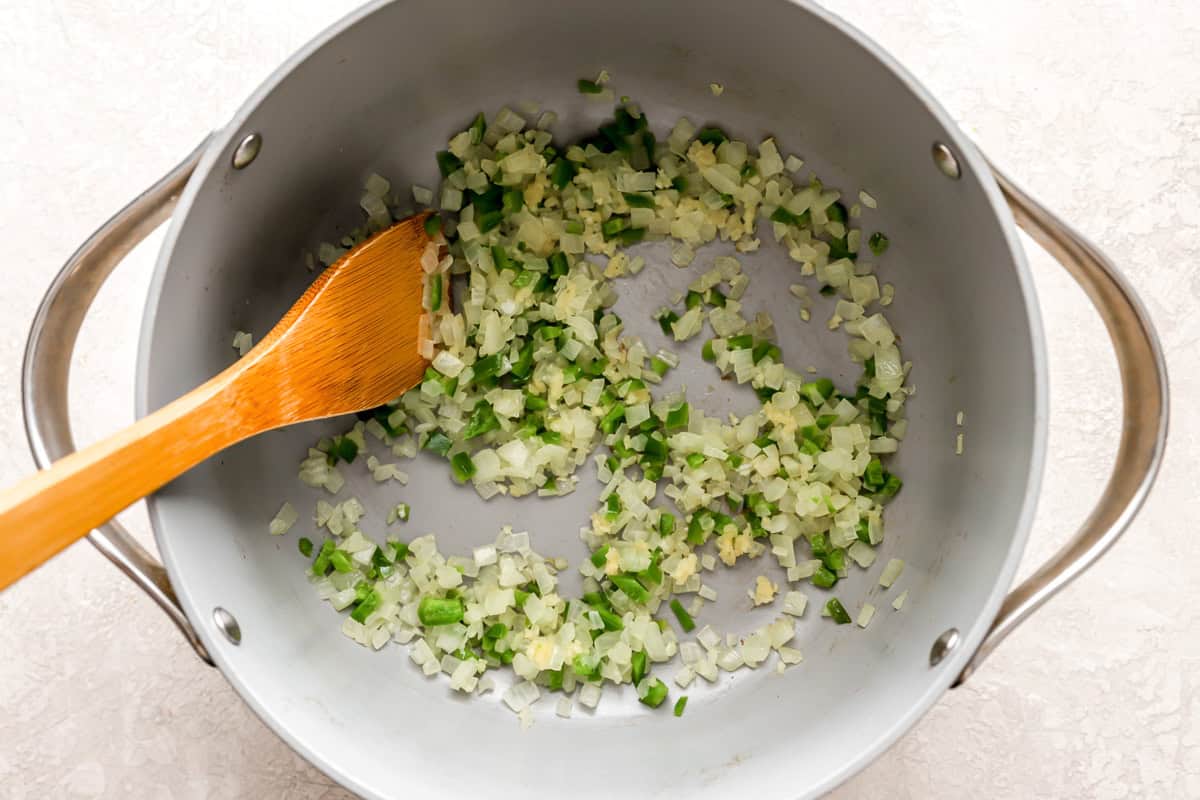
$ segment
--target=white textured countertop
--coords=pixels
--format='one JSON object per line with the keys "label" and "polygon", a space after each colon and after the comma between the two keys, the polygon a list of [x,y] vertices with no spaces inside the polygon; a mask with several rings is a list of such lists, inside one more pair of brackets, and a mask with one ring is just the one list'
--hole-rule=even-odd
{"label": "white textured countertop", "polygon": [[[1093,570],[1012,636],[966,687],[950,693],[889,753],[834,794],[840,798],[1200,797],[1200,523],[1196,512],[1200,377],[1200,3],[1180,1],[1089,0],[1055,4],[1034,0],[889,3],[833,0],[828,4],[894,52],[975,135],[988,153],[1045,203],[1063,214],[1112,256],[1138,288],[1157,324],[1169,357],[1175,413],[1168,456],[1155,492],[1124,540]],[[292,51],[355,4],[349,0],[187,3],[0,0],[0,247],[6,256],[0,264],[0,436],[12,446],[0,452],[0,485],[31,471],[20,420],[18,374],[24,338],[38,300],[61,263],[92,230],[187,152]],[[218,672],[202,665],[160,611],[89,546],[82,542],[0,597],[0,794],[9,797],[345,797],[343,792],[292,752],[246,708]],[[1099,319],[1065,273],[1038,250],[1029,253],[1048,335],[1052,386],[1049,456],[1044,493],[1024,570],[1052,551],[1087,514],[1111,464],[1120,412],[1115,367]],[[141,310],[161,231],[120,266],[86,325],[73,379],[78,438],[85,442],[132,421],[133,360]],[[138,507],[122,516],[148,542],[145,513]]]}

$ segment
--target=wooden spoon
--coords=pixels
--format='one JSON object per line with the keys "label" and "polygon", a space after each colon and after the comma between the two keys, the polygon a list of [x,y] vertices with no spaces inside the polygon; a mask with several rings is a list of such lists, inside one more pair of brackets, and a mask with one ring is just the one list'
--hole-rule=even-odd
{"label": "wooden spoon", "polygon": [[419,353],[418,331],[424,286],[421,257],[430,240],[424,230],[425,214],[405,219],[363,243],[326,269],[257,346],[214,378],[120,432],[64,458],[0,494],[0,590],[122,510],[219,451],[259,433],[295,423],[354,412],[383,405],[421,381],[427,363]]}

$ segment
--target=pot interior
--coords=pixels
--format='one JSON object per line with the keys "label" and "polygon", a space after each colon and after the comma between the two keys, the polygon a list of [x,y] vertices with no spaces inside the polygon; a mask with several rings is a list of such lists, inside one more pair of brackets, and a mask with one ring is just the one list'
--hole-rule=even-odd
{"label": "pot interior", "polygon": [[[832,625],[818,614],[828,593],[803,584],[811,606],[797,626],[804,662],[780,675],[769,665],[691,685],[684,719],[640,707],[632,690],[606,689],[598,710],[559,720],[546,696],[534,707],[536,724],[524,732],[495,694],[470,700],[451,693],[444,678],[425,679],[395,643],[373,653],[341,635],[339,615],[313,594],[296,537],[318,537],[308,516],[321,494],[296,481],[297,465],[315,438],[350,426],[344,419],[265,434],[199,466],[152,498],[152,520],[176,591],[223,670],[251,705],[295,747],[340,781],[369,796],[439,796],[447,790],[514,798],[536,784],[582,796],[809,795],[833,785],[896,739],[945,688],[981,636],[1013,574],[1032,511],[1044,435],[1045,388],[1033,292],[996,190],[942,113],[861,38],[819,10],[781,0],[688,3],[413,0],[373,7],[293,61],[239,114],[192,181],[161,258],[147,313],[140,370],[140,412],[156,408],[232,363],[234,330],[263,335],[311,281],[300,254],[358,224],[362,179],[376,171],[398,186],[438,184],[433,154],[476,113],[532,101],[559,113],[559,142],[594,128],[613,108],[577,94],[575,80],[608,69],[615,90],[640,102],[661,140],[679,115],[717,124],[752,144],[769,135],[852,201],[866,188],[880,205],[864,214],[863,227],[888,233],[892,247],[879,262],[878,279],[895,284],[897,300],[887,312],[913,365],[908,434],[894,468],[906,485],[887,510],[887,535],[874,568],[852,571],[835,591],[853,613],[865,601],[880,608],[869,629]],[[357,494],[369,510],[363,529],[382,540],[384,510],[405,499],[414,509],[402,536],[436,532],[443,552],[468,553],[508,523],[531,533],[535,550],[578,562],[586,552],[579,538],[600,489],[591,463],[581,468],[581,490],[564,498],[482,499],[453,484],[443,461],[424,453],[409,467],[410,485],[377,487],[361,469],[349,468],[343,497]],[[703,336],[684,346],[668,344],[650,315],[729,247],[711,245],[687,271],[671,266],[664,244],[647,244],[637,250],[651,262],[617,307],[629,330],[682,355],[666,386],[688,385],[691,401],[711,413],[750,410],[756,401],[750,389],[722,382],[697,353]],[[752,278],[746,308],[771,311],[790,366],[814,366],[850,391],[857,376],[842,333],[825,330],[834,301],[816,296],[812,323],[802,324],[787,285],[805,280],[763,226],[761,251],[741,258]],[[708,578],[722,596],[702,611],[698,622],[742,634],[778,614],[778,606],[750,612],[746,591],[759,573],[784,582],[770,555]],[[263,134],[263,151],[245,171],[230,168],[231,149],[250,130]],[[962,180],[948,180],[929,157],[935,141],[949,141],[960,153]],[[952,627],[963,633],[964,646],[935,669],[928,662],[933,640]],[[286,537],[269,537],[266,524],[286,499],[303,517]],[[216,605],[229,610],[242,626],[239,647],[219,637],[210,619]],[[892,556],[906,560],[904,575],[890,593],[875,585],[881,567]],[[911,592],[899,613],[889,603],[904,588]],[[955,456],[955,435],[966,433],[966,453]],[[655,672],[667,681],[677,666]]]}

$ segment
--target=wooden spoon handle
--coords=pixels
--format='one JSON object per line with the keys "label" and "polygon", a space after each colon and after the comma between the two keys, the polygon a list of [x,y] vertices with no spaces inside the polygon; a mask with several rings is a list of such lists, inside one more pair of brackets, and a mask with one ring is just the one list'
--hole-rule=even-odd
{"label": "wooden spoon handle", "polygon": [[256,431],[245,431],[230,388],[221,375],[112,436],[65,457],[0,494],[0,591],[140,498],[150,494],[204,459]]}

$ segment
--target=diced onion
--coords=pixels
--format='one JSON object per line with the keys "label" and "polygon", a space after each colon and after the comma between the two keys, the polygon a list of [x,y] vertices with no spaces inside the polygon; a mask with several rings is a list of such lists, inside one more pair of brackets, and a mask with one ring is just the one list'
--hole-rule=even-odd
{"label": "diced onion", "polygon": [[[803,162],[768,139],[753,147],[719,129],[678,120],[662,148],[651,146],[641,109],[625,102],[616,124],[585,145],[552,145],[553,114],[521,102],[529,120],[507,107],[452,136],[437,157],[441,186],[411,188],[414,203],[440,210],[425,223],[429,242],[419,258],[426,281],[417,350],[428,363],[420,384],[309,451],[298,469],[302,483],[337,495],[356,461],[378,482],[407,483],[407,474],[368,448],[388,447],[395,457],[411,457],[426,448],[445,460],[453,477],[482,496],[566,495],[593,468],[603,484],[598,507],[580,533],[590,553],[580,564],[586,600],[559,594],[558,574],[568,563],[535,552],[528,533],[503,527],[493,543],[476,546],[468,557],[440,554],[434,535],[402,536],[410,506],[393,497],[383,520],[370,518],[356,498],[318,500],[314,522],[328,534],[307,563],[318,595],[346,613],[342,632],[367,648],[408,642],[412,661],[427,675],[446,674],[452,690],[479,695],[495,688],[487,670],[510,662],[515,681],[501,699],[528,727],[543,689],[563,692],[554,709],[565,718],[575,707],[596,708],[604,683],[635,683],[638,697],[654,705],[666,687],[650,667],[681,655],[675,686],[766,663],[778,651],[777,670],[803,660],[790,644],[809,600],[796,586],[785,587],[780,617],[740,637],[693,625],[719,597],[702,572],[770,553],[791,584],[808,580],[826,589],[854,567],[871,568],[884,534],[884,504],[901,486],[888,467],[906,432],[904,404],[913,391],[897,335],[883,313],[895,290],[879,284],[859,246],[881,255],[888,239],[857,226],[863,209],[813,177],[798,178]],[[704,244],[722,240],[733,253],[755,252],[763,239],[777,242],[801,275],[791,289],[806,320],[821,295],[832,295],[832,327],[844,328],[850,359],[863,368],[857,383],[820,379],[796,365],[797,349],[748,298],[754,271],[729,254],[711,257],[659,313],[658,325],[673,342],[691,341],[723,376],[753,389],[761,403],[738,417],[711,416],[670,385],[681,356],[633,336],[612,309],[627,280],[647,264],[623,246],[667,238],[671,263],[682,269],[705,257]],[[387,224],[400,201],[385,178],[370,174],[359,202],[367,221],[316,253],[328,265]],[[755,605],[773,604],[781,587],[759,574],[748,593]],[[271,522],[271,534],[284,534],[300,516],[286,503]],[[603,75],[579,88],[600,101],[612,96]],[[899,577],[902,562],[891,560],[879,580],[886,589]],[[865,603],[856,617],[860,628],[869,625],[875,608]],[[861,191],[861,206],[875,208],[874,198]],[[371,536],[381,530],[397,534],[381,542]],[[251,347],[248,333],[234,347]]]}

